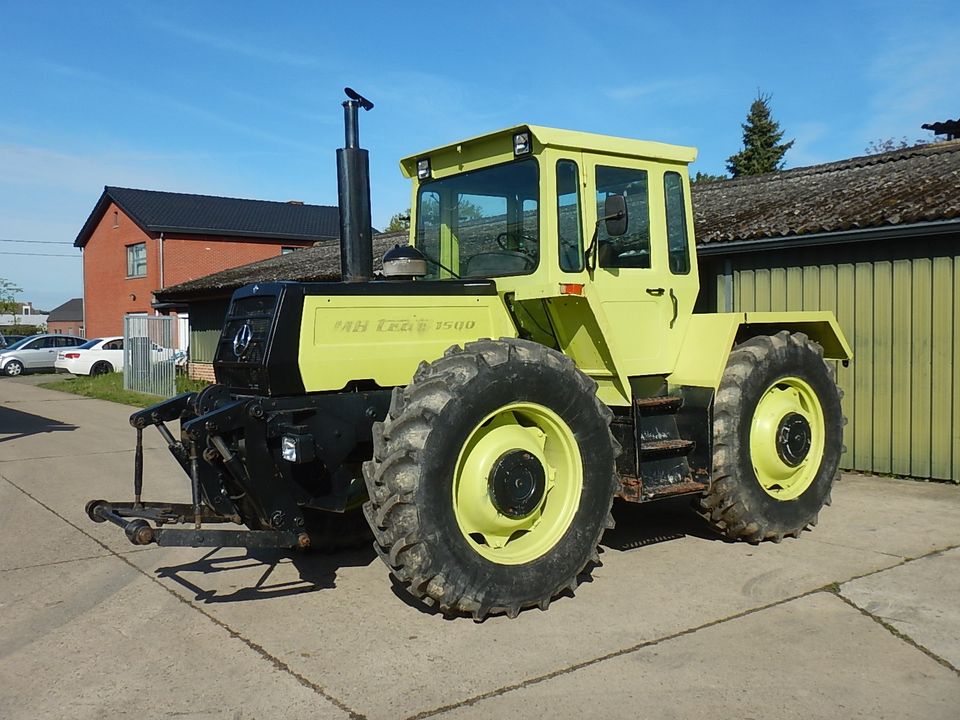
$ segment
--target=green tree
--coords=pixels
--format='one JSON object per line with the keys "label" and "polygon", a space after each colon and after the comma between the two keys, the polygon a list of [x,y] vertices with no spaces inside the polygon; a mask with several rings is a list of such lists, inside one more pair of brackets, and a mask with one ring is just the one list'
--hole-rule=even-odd
{"label": "green tree", "polygon": [[408,230],[410,225],[410,210],[408,209],[404,212],[400,212],[393,215],[390,219],[385,232],[399,232]]}
{"label": "green tree", "polygon": [[772,172],[783,168],[783,156],[794,144],[794,140],[780,144],[783,134],[778,123],[772,118],[770,106],[771,95],[759,93],[757,97],[752,103],[745,123],[742,124],[743,134],[743,149],[738,153],[729,157],[727,161],[727,168],[734,178]]}
{"label": "green tree", "polygon": [[17,295],[22,292],[22,288],[15,285],[10,281],[4,278],[0,278],[0,314],[15,314],[19,311],[20,306],[16,299]]}
{"label": "green tree", "polygon": [[725,180],[729,178],[722,174],[718,175],[703,173],[698,171],[691,181],[692,184],[706,184]]}

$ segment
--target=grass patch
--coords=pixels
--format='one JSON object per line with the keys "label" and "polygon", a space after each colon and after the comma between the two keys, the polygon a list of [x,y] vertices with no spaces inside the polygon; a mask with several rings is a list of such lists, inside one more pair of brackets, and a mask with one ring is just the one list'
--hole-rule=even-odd
{"label": "grass patch", "polygon": [[[123,389],[123,372],[118,372],[97,376],[79,376],[55,380],[41,385],[46,388],[138,407],[147,407],[163,400],[160,396],[139,393]],[[198,391],[209,384],[204,381],[191,379],[178,375],[176,379],[177,392]]]}

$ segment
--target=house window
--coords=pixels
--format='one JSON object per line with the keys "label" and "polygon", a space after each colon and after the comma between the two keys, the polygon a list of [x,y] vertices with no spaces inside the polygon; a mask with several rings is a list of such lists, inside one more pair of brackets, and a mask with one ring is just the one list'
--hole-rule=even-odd
{"label": "house window", "polygon": [[119,226],[119,215],[118,211],[115,210],[113,213],[113,228],[118,228]]}
{"label": "house window", "polygon": [[139,244],[127,246],[127,277],[142,277],[146,276],[146,243],[139,243]]}

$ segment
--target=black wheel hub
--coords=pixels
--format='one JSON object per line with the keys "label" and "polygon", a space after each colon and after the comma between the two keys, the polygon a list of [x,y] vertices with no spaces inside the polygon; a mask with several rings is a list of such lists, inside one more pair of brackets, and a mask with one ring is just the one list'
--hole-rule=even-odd
{"label": "black wheel hub", "polygon": [[543,498],[546,486],[545,471],[541,462],[532,453],[522,450],[516,450],[505,453],[497,460],[489,477],[489,489],[492,502],[499,512],[511,518],[521,518],[531,513],[539,504]]}
{"label": "black wheel hub", "polygon": [[797,413],[789,413],[782,418],[777,429],[776,443],[778,455],[783,462],[792,467],[798,466],[806,457],[811,445],[811,430],[810,425],[806,418]]}

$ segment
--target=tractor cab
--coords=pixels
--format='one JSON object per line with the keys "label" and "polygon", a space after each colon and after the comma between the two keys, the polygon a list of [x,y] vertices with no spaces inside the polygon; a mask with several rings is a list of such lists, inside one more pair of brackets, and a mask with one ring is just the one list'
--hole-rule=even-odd
{"label": "tractor cab", "polygon": [[687,165],[697,157],[694,148],[533,126],[522,125],[411,156],[401,161],[401,170],[414,181],[410,240],[426,257],[428,279],[493,278],[521,335],[568,354],[602,385],[607,403],[628,403],[627,377],[668,373],[674,366],[696,298],[698,285]]}

